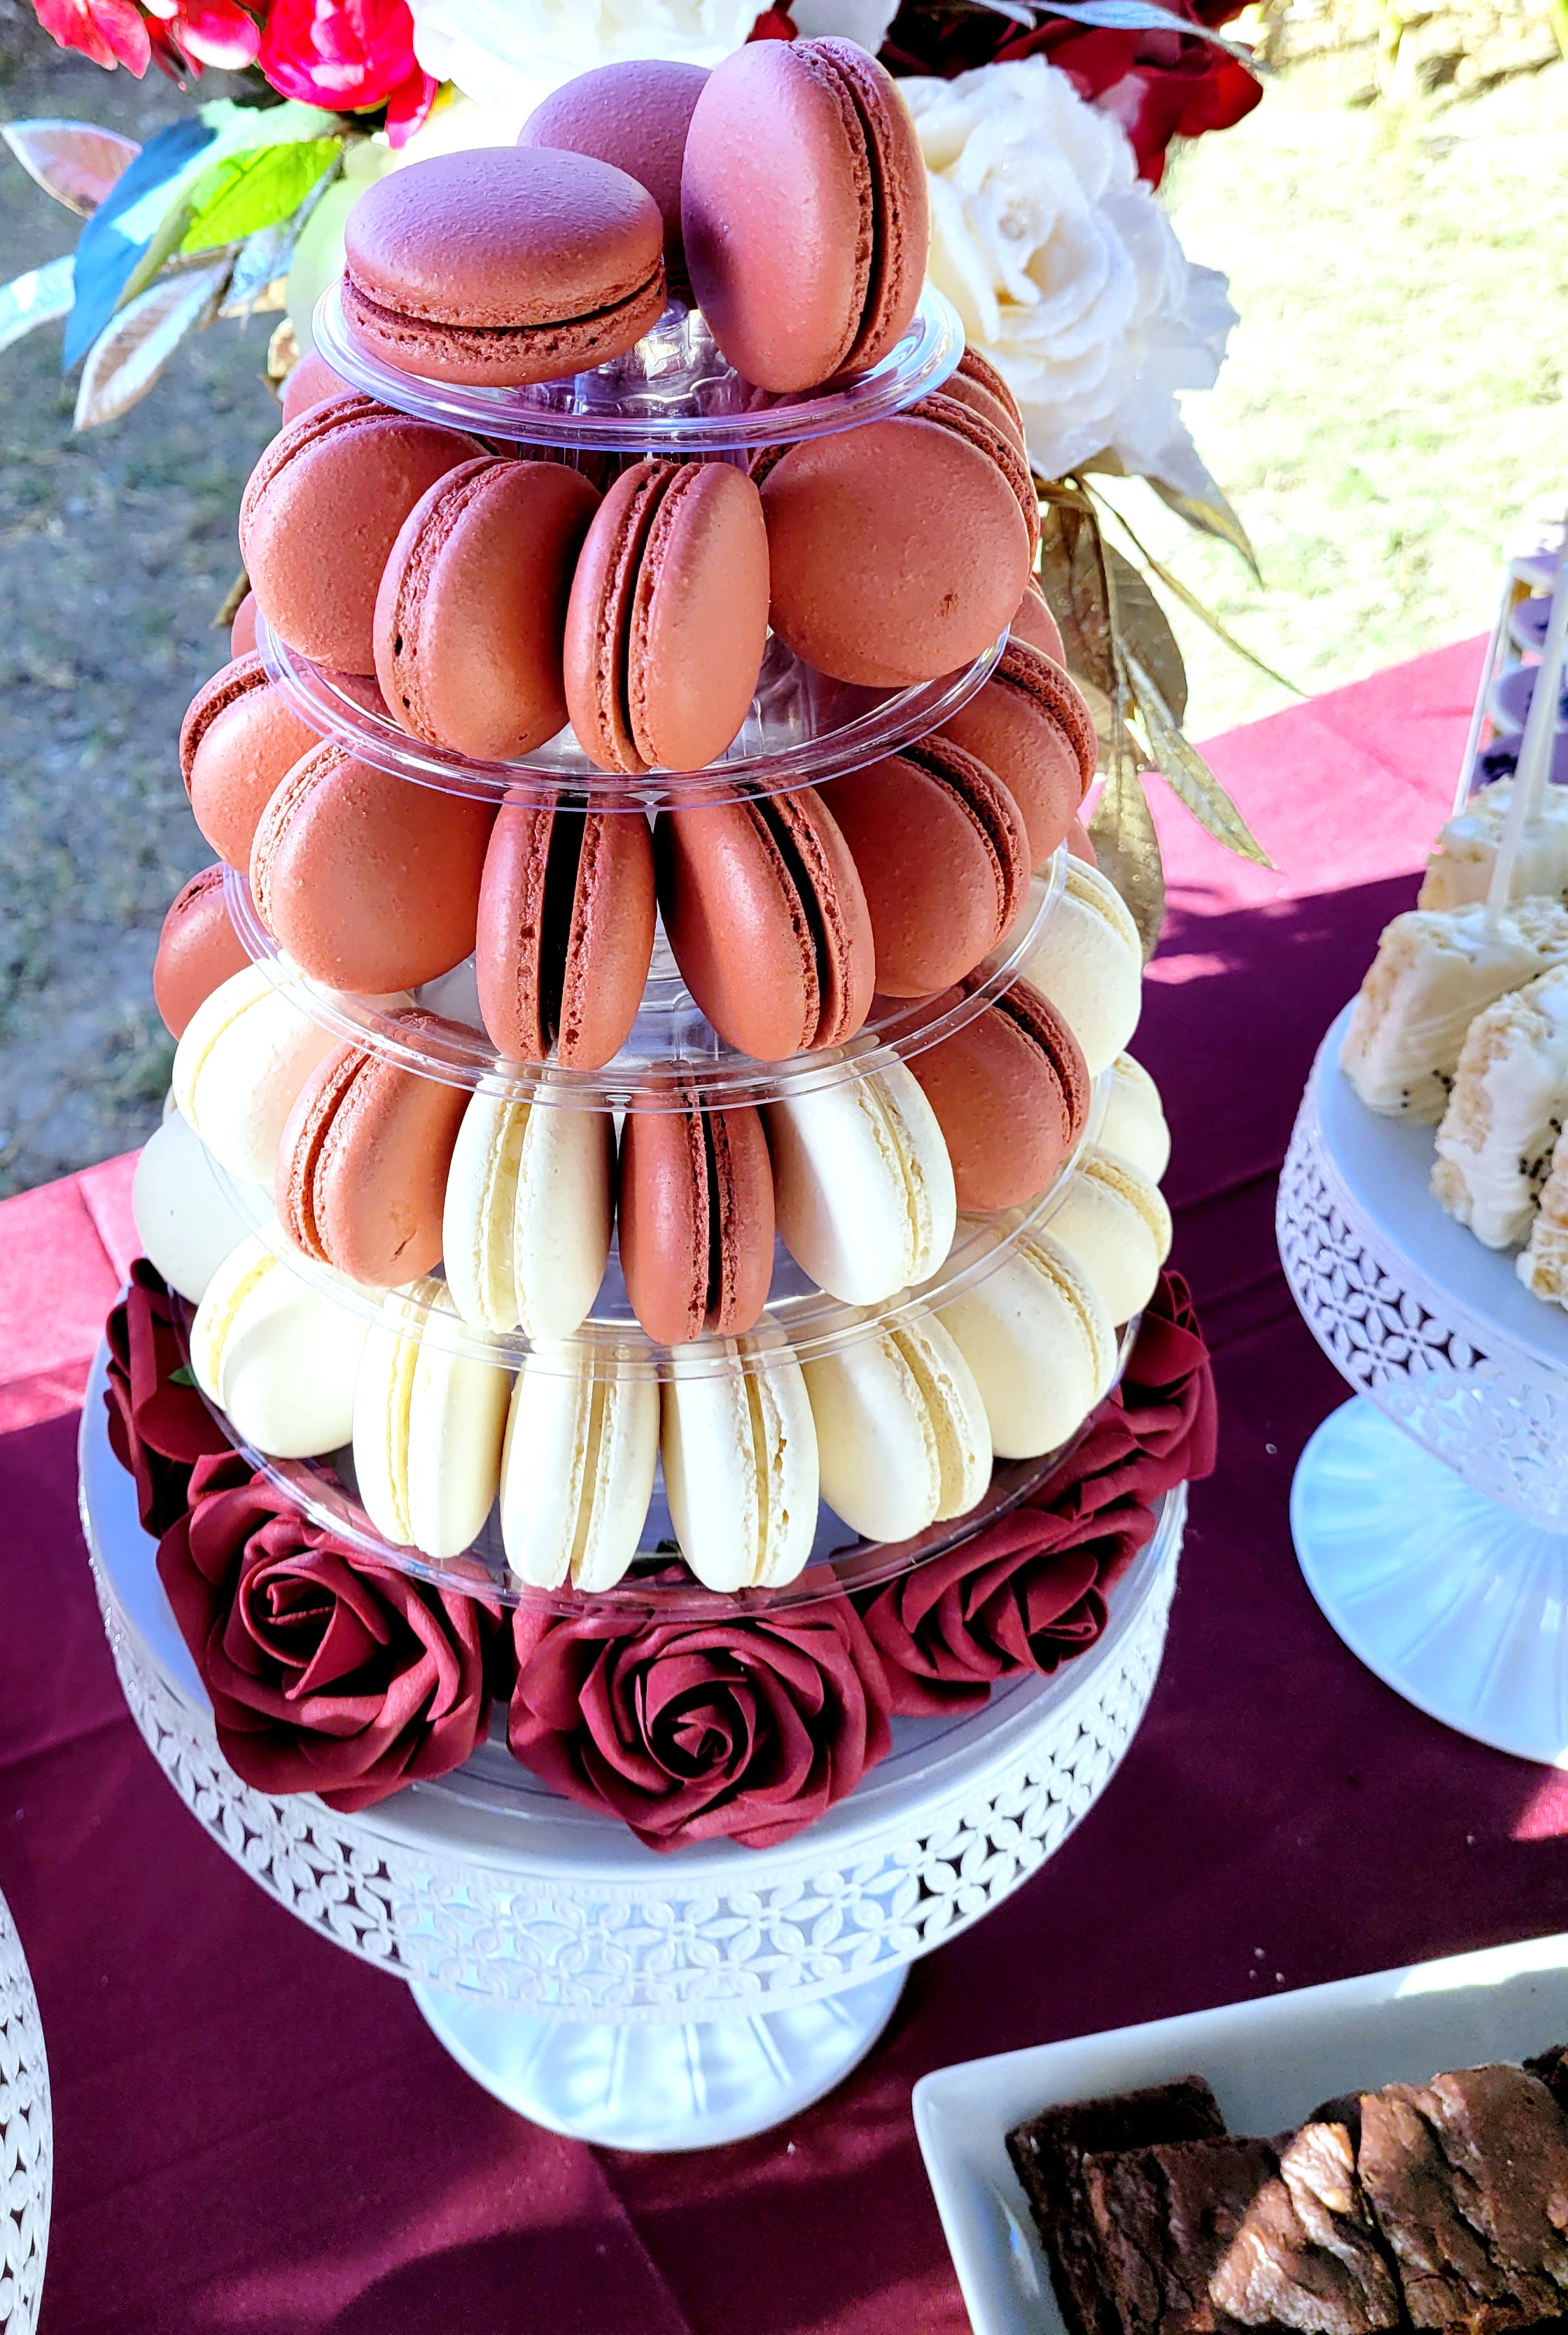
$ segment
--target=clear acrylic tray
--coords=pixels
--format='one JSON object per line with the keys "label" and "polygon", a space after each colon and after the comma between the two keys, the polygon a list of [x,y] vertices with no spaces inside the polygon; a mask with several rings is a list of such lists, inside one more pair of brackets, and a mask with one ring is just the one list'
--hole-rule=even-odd
{"label": "clear acrylic tray", "polygon": [[603,1109],[665,1109],[693,1086],[704,1109],[754,1104],[832,1087],[917,1053],[962,1029],[1025,974],[1063,893],[1066,854],[1064,847],[1031,882],[1030,898],[1002,948],[982,962],[966,990],[920,1000],[876,998],[866,1025],[843,1045],[798,1054],[783,1063],[766,1064],[727,1046],[701,1012],[682,979],[660,923],[644,1000],[626,1045],[607,1067],[591,1071],[506,1061],[481,1029],[472,959],[414,992],[416,1003],[442,1019],[440,1031],[422,1030],[414,1044],[393,1012],[311,981],[284,954],[258,918],[247,879],[231,868],[224,876],[229,916],[247,950],[276,987],[318,1024],[382,1057],[440,1082],[561,1107]]}
{"label": "clear acrylic tray", "polygon": [[588,373],[521,388],[484,388],[434,381],[385,363],[354,339],[343,316],[338,282],[323,294],[312,324],[316,350],[354,388],[395,409],[517,447],[609,451],[630,455],[731,453],[819,437],[896,414],[940,386],[954,371],[965,348],[963,325],[953,305],[928,282],[906,333],[885,359],[857,375],[799,392],[769,394],[745,382],[721,354],[699,310],[672,302],[656,325],[626,354]]}
{"label": "clear acrylic tray", "polygon": [[359,760],[397,777],[448,793],[553,807],[567,794],[582,807],[621,812],[731,801],[747,795],[771,796],[821,783],[884,757],[947,722],[984,684],[1003,650],[1005,635],[958,673],[899,690],[876,690],[835,681],[799,662],[776,635],[770,635],[750,712],[737,737],[716,761],[698,771],[650,770],[634,776],[603,770],[586,757],[569,725],[535,752],[514,761],[478,761],[411,735],[392,719],[374,680],[321,668],[277,638],[258,617],[256,643],[270,677],[310,726]]}

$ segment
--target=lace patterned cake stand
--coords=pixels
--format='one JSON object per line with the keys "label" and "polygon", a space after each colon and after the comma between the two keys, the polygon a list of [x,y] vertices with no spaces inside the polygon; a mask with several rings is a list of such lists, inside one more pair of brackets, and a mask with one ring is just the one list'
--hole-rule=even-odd
{"label": "lace patterned cake stand", "polygon": [[1358,1658],[1408,1700],[1458,1731],[1521,1758],[1568,1767],[1568,1315],[1532,1296],[1517,1279],[1512,1256],[1490,1252],[1447,1215],[1428,1193],[1435,1130],[1379,1117],[1361,1106],[1338,1065],[1349,1007],[1328,1032],[1308,1084],[1279,1187],[1277,1233],[1283,1268],[1308,1326],[1358,1397],[1323,1423],[1302,1453],[1292,1487],[1292,1530],[1303,1574],[1325,1616]]}
{"label": "lace patterned cake stand", "polygon": [[555,1797],[494,1739],[457,1773],[350,1817],[309,1797],[273,1798],[241,1783],[220,1757],[206,1698],[165,1601],[129,1478],[106,1440],[102,1349],[84,1410],[81,1443],[81,1509],[111,1645],[131,1713],[166,1775],[193,1814],[257,1884],[320,1933],[406,1981],[437,2037],[474,2078],[513,2109],[557,2131],[609,2145],[659,2151],[710,2146],[765,2131],[829,2091],[871,2048],[895,2008],[908,1964],[991,1911],[1059,1847],[1108,1784],[1147,1706],[1161,1657],[1185,1521],[1185,1487],[1166,1500],[1157,1534],[1113,1593],[1110,1623],[1093,1649],[1052,1678],[1007,1682],[980,1711],[933,1722],[895,1721],[893,1754],[822,1821],[779,1848],[756,1852],[721,1841],[656,1856],[616,1822]]}
{"label": "lace patterned cake stand", "polygon": [[31,2335],[37,2323],[45,2267],[52,2198],[53,2138],[50,2086],[43,2031],[33,1981],[9,1909],[0,1896],[0,2335]]}

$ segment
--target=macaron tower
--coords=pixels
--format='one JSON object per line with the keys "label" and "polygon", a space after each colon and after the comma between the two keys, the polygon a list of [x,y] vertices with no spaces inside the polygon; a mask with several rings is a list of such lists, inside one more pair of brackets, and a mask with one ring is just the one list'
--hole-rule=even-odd
{"label": "macaron tower", "polygon": [[954,1545],[1042,1478],[1108,1391],[1170,1244],[1159,1097],[1130,1056],[1143,968],[1131,917],[1083,852],[1078,813],[1096,768],[1095,730],[1033,576],[1038,513],[1018,407],[924,277],[925,178],[896,85],[849,43],[750,45],[711,73],[621,65],[557,92],[509,149],[417,162],[379,181],[350,215],[346,260],[239,517],[255,639],[196,696],[179,745],[193,815],[218,859],[174,902],[160,954],[157,995],[178,1041],[171,1118],[145,1154],[135,1201],[146,1249],[187,1303],[190,1370],[229,1430],[299,1499],[401,1563],[507,1600],[808,1598],[858,1565],[880,1577]]}

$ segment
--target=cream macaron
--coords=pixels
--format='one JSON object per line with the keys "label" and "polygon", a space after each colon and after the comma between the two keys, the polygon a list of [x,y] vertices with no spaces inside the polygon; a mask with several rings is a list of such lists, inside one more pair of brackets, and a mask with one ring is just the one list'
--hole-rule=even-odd
{"label": "cream macaron", "polygon": [[[818,1458],[815,1424],[801,1368],[788,1349],[745,1337],[707,1349],[674,1348],[662,1393],[662,1457],[670,1513],[681,1550],[692,1574],[710,1589],[725,1593],[789,1583],[805,1567],[814,1541],[818,1505]],[[713,1367],[721,1352],[733,1367]]]}
{"label": "cream macaron", "polygon": [[354,1388],[353,1423],[353,1464],[360,1499],[373,1525],[389,1542],[415,1548],[434,1560],[455,1556],[469,1546],[482,1529],[498,1491],[512,1376],[506,1369],[464,1352],[459,1318],[443,1284],[428,1277],[388,1294],[364,1343]]}
{"label": "cream macaron", "polygon": [[936,1114],[909,1067],[896,1061],[884,1070],[769,1104],[762,1112],[773,1171],[776,1226],[796,1263],[820,1288],[847,1303],[877,1303],[937,1271],[951,1248],[957,1216],[953,1171]]}
{"label": "cream macaron", "polygon": [[1095,1136],[1099,1147],[1130,1161],[1156,1183],[1162,1181],[1170,1159],[1171,1141],[1157,1086],[1149,1072],[1131,1056],[1123,1052],[1111,1066],[1103,1110]]}
{"label": "cream macaron", "polygon": [[[217,1175],[204,1147],[177,1110],[171,1110],[142,1148],[131,1181],[131,1211],[141,1249],[170,1287],[193,1304],[198,1304],[215,1272],[246,1236],[251,1226]],[[257,1214],[264,1216],[270,1206],[270,1194],[256,1191]]]}
{"label": "cream macaron", "polygon": [[614,1132],[609,1112],[513,1099],[480,1088],[466,1107],[448,1174],[443,1216],[443,1256],[447,1282],[459,1314],[474,1327],[502,1334],[519,1328],[532,1340],[567,1338],[580,1326],[599,1291],[610,1248],[614,1184]]}
{"label": "cream macaron", "polygon": [[243,1180],[271,1187],[280,1138],[295,1101],[311,1074],[340,1042],[275,987],[260,967],[253,964],[228,977],[198,1007],[177,1046],[171,1077],[178,1110],[222,1167]]}
{"label": "cream macaron", "polygon": [[608,1590],[622,1577],[637,1552],[649,1509],[659,1451],[660,1411],[658,1383],[643,1359],[621,1348],[542,1343],[527,1358],[517,1380],[506,1431],[501,1485],[501,1529],[508,1566],[523,1584],[542,1588],[572,1587],[588,1593]]}
{"label": "cream macaron", "polygon": [[980,1387],[954,1339],[934,1316],[914,1319],[879,1336],[864,1338],[825,1358],[802,1365],[817,1433],[822,1499],[855,1531],[871,1541],[900,1542],[920,1533],[935,1521],[968,1513],[989,1484],[992,1456],[990,1427]]}
{"label": "cream macaron", "polygon": [[1143,955],[1137,930],[1128,909],[1107,877],[1079,859],[1067,857],[1063,892],[1047,917],[1041,936],[1023,970],[1028,980],[1047,995],[1067,1020],[1082,1050],[1091,1077],[1098,1077],[1123,1051],[1137,1028],[1142,1003]]}
{"label": "cream macaron", "polygon": [[1114,1323],[1105,1300],[1078,1260],[1044,1230],[1021,1242],[991,1273],[941,1309],[940,1316],[974,1374],[987,1412],[995,1455],[1005,1459],[1033,1458],[1054,1450],[1072,1436],[1114,1381],[1118,1352]]}
{"label": "cream macaron", "polygon": [[1050,1236],[1075,1257],[1098,1287],[1114,1323],[1126,1323],[1150,1300],[1171,1245],[1172,1226],[1169,1209],[1157,1184],[1132,1161],[1099,1147],[1086,1153],[1048,1222]]}
{"label": "cream macaron", "polygon": [[190,1366],[199,1389],[225,1412],[242,1439],[272,1458],[305,1458],[335,1450],[349,1442],[353,1432],[355,1378],[372,1323],[368,1309],[334,1298],[281,1263],[274,1252],[284,1238],[275,1221],[262,1235],[247,1235],[212,1274],[192,1323],[189,1342]]}

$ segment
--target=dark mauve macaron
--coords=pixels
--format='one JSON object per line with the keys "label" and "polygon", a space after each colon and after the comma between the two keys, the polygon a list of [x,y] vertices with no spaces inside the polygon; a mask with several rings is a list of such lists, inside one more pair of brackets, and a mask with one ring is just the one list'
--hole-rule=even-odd
{"label": "dark mauve macaron", "polygon": [[588,756],[602,769],[635,774],[650,767],[702,770],[731,745],[750,713],[766,647],[769,609],[769,545],[758,490],[746,472],[727,464],[648,460],[627,470],[608,491],[588,530],[572,586],[565,633],[565,687],[574,731]]}
{"label": "dark mauve macaron", "polygon": [[624,354],[657,321],[665,305],[663,219],[652,196],[624,171],[590,155],[540,147],[478,149],[431,158],[387,175],[368,189],[347,217],[342,299],[345,324],[360,344],[392,365],[436,379],[475,385],[521,385],[568,376]]}
{"label": "dark mauve macaron", "polygon": [[901,687],[936,678],[969,664],[1004,632],[1022,594],[1031,563],[1029,531],[1016,490],[988,453],[943,420],[899,417],[794,445],[768,471],[760,489],[769,538],[772,627],[799,657],[837,679],[867,686]]}
{"label": "dark mauve macaron", "polygon": [[179,1041],[199,1005],[225,981],[251,963],[228,916],[224,893],[222,865],[206,867],[190,879],[176,896],[163,920],[152,972],[152,989],[158,1011],[171,1036]]}
{"label": "dark mauve macaron", "polygon": [[259,655],[253,652],[221,669],[193,698],[181,727],[179,754],[181,772],[198,827],[222,859],[242,872],[248,868],[254,833],[268,800],[291,767],[321,741],[269,680]]}
{"label": "dark mauve macaron", "polygon": [[876,363],[896,345],[914,315],[924,282],[929,231],[925,171],[915,127],[896,84],[866,52],[847,40],[750,43],[715,67],[692,114],[682,163],[682,215],[686,261],[701,308],[722,353],[746,379],[767,392],[793,392]]}
{"label": "dark mauve macaron", "polygon": [[1038,579],[1031,576],[1011,621],[1011,635],[1050,657],[1057,664],[1066,666],[1066,654],[1060,629],[1045,599]]}
{"label": "dark mauve macaron", "polygon": [[771,1167],[760,1112],[750,1107],[704,1111],[694,1090],[687,1090],[678,1109],[629,1111],[621,1141],[617,1213],[619,1255],[629,1297],[644,1332],[661,1344],[678,1345],[710,1332],[739,1336],[754,1326],[767,1299],[774,1261],[774,1200]]}
{"label": "dark mauve macaron", "polygon": [[655,907],[652,840],[642,810],[604,811],[509,802],[498,811],[487,852],[478,912],[476,970],[481,1018],[498,1051],[508,1059],[542,1062],[553,1049],[559,1062],[578,1069],[596,1069],[610,1061],[624,1043],[642,1002],[654,942]]}
{"label": "dark mauve macaron", "polygon": [[[295,1100],[279,1145],[274,1187],[277,1214],[286,1235],[302,1253],[371,1287],[398,1287],[433,1269],[440,1259],[446,1182],[458,1132],[469,1097],[466,1090],[420,1075],[347,1042],[323,1060]],[[447,1027],[437,1015],[405,1009],[392,1017],[414,1046]]]}
{"label": "dark mauve macaron", "polygon": [[906,410],[912,417],[932,421],[955,432],[994,464],[1015,497],[1029,536],[1029,559],[1031,569],[1040,548],[1039,504],[1030,467],[1021,441],[1005,423],[977,408],[977,403],[952,396],[945,392],[933,392]]}
{"label": "dark mauve macaron", "polygon": [[581,74],[546,98],[526,121],[517,140],[518,146],[566,150],[592,156],[622,170],[644,188],[658,207],[663,222],[666,283],[671,296],[690,302],[691,286],[684,261],[681,215],[682,160],[692,113],[709,77],[707,69],[671,59],[640,59],[610,63]]}
{"label": "dark mauve macaron", "polygon": [[845,1041],[864,1024],[875,989],[875,947],[866,896],[849,848],[818,793],[805,788],[768,799],[748,795],[731,803],[663,811],[654,827],[654,856],[659,903],[668,940],[687,988],[721,1038],[740,1051],[768,1061]]}
{"label": "dark mauve macaron", "polygon": [[351,395],[312,407],[265,449],[247,482],[240,509],[239,540],[251,586],[266,622],[288,645],[327,668],[366,676],[374,671],[373,619],[380,578],[402,525],[416,503],[447,471],[485,451],[474,438],[397,413],[368,398]]}
{"label": "dark mauve macaron", "polygon": [[1040,867],[1062,842],[1096,771],[1097,746],[1092,717],[1081,694],[1060,666],[1025,642],[1010,637],[1000,662],[982,689],[944,722],[942,734],[984,762],[1009,787],[1027,823],[1031,866]]}
{"label": "dark mauve macaron", "polygon": [[353,385],[337,373],[317,352],[312,350],[300,358],[283,381],[280,402],[283,423],[286,427],[314,407],[336,397],[355,393]]}
{"label": "dark mauve macaron", "polygon": [[930,737],[825,786],[821,792],[852,852],[867,900],[875,944],[877,989],[887,996],[925,996],[951,986],[971,973],[1010,930],[1026,896],[1030,866],[1028,835],[1021,811],[1006,786],[981,761],[941,737]]}
{"label": "dark mauve macaron", "polygon": [[250,864],[251,890],[260,920],[280,946],[308,976],[340,989],[371,994],[416,987],[459,964],[473,949],[484,857],[495,811],[491,803],[414,784],[350,758],[335,744],[323,743],[295,766],[270,800],[256,830]]}
{"label": "dark mauve macaron", "polygon": [[560,464],[484,457],[447,472],[416,504],[402,526],[382,576],[374,617],[375,667],[382,696],[394,719],[413,735],[476,760],[504,761],[529,752],[557,733],[566,720],[561,657],[567,604],[578,554],[600,498],[584,478]]}
{"label": "dark mauve macaron", "polygon": [[934,1109],[951,1157],[960,1212],[985,1212],[1025,1204],[1049,1186],[1076,1146],[1087,1123],[1092,1090],[1087,1066],[1072,1031],[1054,1006],[1027,982],[1020,982],[952,1036],[909,1058],[909,1065]]}
{"label": "dark mauve macaron", "polygon": [[969,402],[988,401],[986,410],[999,409],[1008,427],[1023,449],[1026,436],[1022,412],[1015,395],[998,368],[975,347],[967,343],[956,371],[943,386],[949,392]]}

